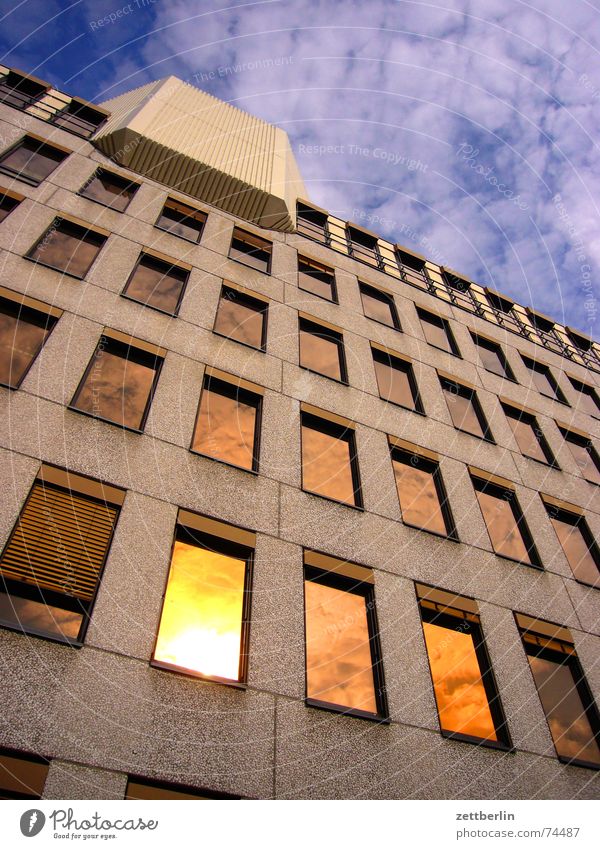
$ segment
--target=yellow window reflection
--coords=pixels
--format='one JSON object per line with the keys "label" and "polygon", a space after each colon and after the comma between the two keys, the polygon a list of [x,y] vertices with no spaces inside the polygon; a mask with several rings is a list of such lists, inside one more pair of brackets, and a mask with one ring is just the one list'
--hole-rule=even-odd
{"label": "yellow window reflection", "polygon": [[494,551],[498,554],[522,562],[529,563],[531,560],[519,529],[510,498],[483,491],[477,491],[477,496],[486,525],[489,533]]}
{"label": "yellow window reflection", "polygon": [[440,504],[440,499],[434,475],[434,467],[414,455],[400,455],[392,460],[403,521],[408,524],[436,533],[447,535],[450,530],[447,526]]}
{"label": "yellow window reflection", "polygon": [[249,470],[257,468],[257,460],[255,448],[255,436],[258,410],[260,398],[221,381],[209,380],[202,392],[197,422],[192,445],[192,450]]}
{"label": "yellow window reflection", "polygon": [[322,422],[323,430],[308,425],[308,420],[303,420],[302,431],[302,464],[303,488],[307,490],[341,502],[353,505],[357,503],[353,478],[351,459],[352,452],[350,440],[351,436],[336,435],[335,431],[329,431],[328,422]]}
{"label": "yellow window reflection", "polygon": [[239,682],[241,675],[241,654],[243,627],[244,591],[247,560],[210,550],[177,537],[174,545],[168,582],[154,656],[157,663],[207,676]]}

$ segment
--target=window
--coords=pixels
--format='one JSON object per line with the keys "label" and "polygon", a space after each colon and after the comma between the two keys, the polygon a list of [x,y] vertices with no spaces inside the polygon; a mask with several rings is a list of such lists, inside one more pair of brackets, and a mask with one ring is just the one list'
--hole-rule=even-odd
{"label": "window", "polygon": [[97,418],[117,424],[129,429],[139,431],[143,430],[166,351],[114,331],[104,332],[71,403],[70,408]]}
{"label": "window", "polygon": [[507,420],[519,449],[524,456],[552,466],[556,466],[555,460],[535,417],[527,412],[514,408],[506,404],[502,404]]}
{"label": "window", "polygon": [[339,561],[329,556],[310,551],[304,551],[304,577],[306,652],[306,704],[368,718],[387,718],[383,673],[375,609],[373,572],[365,567]]}
{"label": "window", "polygon": [[442,736],[508,750],[512,747],[508,729],[483,636],[477,605],[473,600],[417,583],[416,590]]}
{"label": "window", "polygon": [[473,339],[477,348],[480,361],[482,365],[486,370],[499,376],[514,381],[515,379],[501,347],[497,344],[483,337],[473,335]]}
{"label": "window", "polygon": [[440,376],[440,381],[451,418],[455,428],[493,443],[493,438],[474,389]]}
{"label": "window", "polygon": [[400,324],[394,300],[392,295],[388,293],[370,286],[359,281],[359,287],[363,309],[365,316],[373,320],[398,330],[402,330]]}
{"label": "window", "polygon": [[322,375],[344,383],[348,382],[344,352],[343,337],[341,333],[303,317],[299,317],[299,328],[300,366]]}
{"label": "window", "polygon": [[48,177],[69,154],[66,150],[47,143],[43,140],[32,136],[26,136],[10,148],[0,157],[0,173],[4,173],[31,185],[36,186]]}
{"label": "window", "polygon": [[[191,450],[247,470],[258,471],[262,395],[259,388],[231,376],[229,380],[222,379],[209,372],[204,379]],[[248,390],[249,385],[256,391]]]}
{"label": "window", "polygon": [[387,401],[416,412],[424,414],[412,366],[409,362],[371,345],[376,376],[380,397]]}
{"label": "window", "polygon": [[0,748],[0,800],[21,799],[41,799],[49,768],[48,761],[26,753]]}
{"label": "window", "polygon": [[457,539],[455,527],[436,455],[425,456],[415,450],[392,443],[390,439],[392,461],[403,522],[408,525],[446,537]]}
{"label": "window", "polygon": [[241,797],[178,784],[155,781],[150,779],[129,776],[125,794],[125,800],[182,800],[191,799],[202,800],[225,799],[235,800]]}
{"label": "window", "polygon": [[2,590],[0,594],[0,624],[11,629],[80,646],[83,639],[124,495],[123,490],[43,464],[0,559]]}
{"label": "window", "polygon": [[24,200],[23,196],[17,193],[0,187],[0,223]]}
{"label": "window", "polygon": [[268,274],[270,273],[270,269],[272,249],[271,243],[252,234],[235,227],[234,227],[231,245],[229,253],[229,257],[258,270]]}
{"label": "window", "polygon": [[80,195],[121,212],[126,209],[139,188],[139,184],[113,172],[101,168],[97,170],[80,191]]}
{"label": "window", "polygon": [[575,578],[582,583],[600,587],[600,553],[581,510],[571,505],[563,504],[548,496],[541,495],[554,530]]}
{"label": "window", "polygon": [[404,282],[425,290],[429,290],[429,282],[425,259],[402,249],[396,247],[396,257],[401,276]]}
{"label": "window", "polygon": [[338,302],[334,271],[329,267],[315,261],[299,255],[298,258],[298,285],[300,289],[336,303]]}
{"label": "window", "polygon": [[53,329],[62,311],[38,301],[0,287],[0,384],[15,389],[19,387],[27,373]]}
{"label": "window", "polygon": [[522,513],[514,490],[508,486],[495,482],[491,479],[483,479],[472,474],[472,481],[493,549],[497,555],[524,564],[541,568],[535,547]]}
{"label": "window", "polygon": [[207,217],[205,213],[178,201],[172,198],[168,198],[155,225],[158,228],[195,243],[199,243]]}
{"label": "window", "polygon": [[266,343],[267,315],[268,307],[267,302],[251,296],[229,285],[223,285],[221,292],[214,328],[214,332],[241,343],[265,351]]}
{"label": "window", "polygon": [[450,298],[451,303],[463,309],[470,311],[480,311],[479,305],[472,292],[471,287],[471,282],[448,270],[443,270],[442,277],[446,291]]}
{"label": "window", "polygon": [[68,103],[64,109],[53,117],[53,122],[64,129],[84,138],[89,138],[106,120],[108,113],[92,105],[73,99]]}
{"label": "window", "polygon": [[304,490],[339,502],[362,508],[359,473],[354,431],[351,425],[340,420],[332,420],[303,410],[301,418],[302,442],[302,485]]}
{"label": "window", "polygon": [[441,317],[421,309],[417,307],[417,312],[421,322],[426,341],[432,346],[445,351],[455,356],[460,356],[459,351],[449,325],[447,321]]}
{"label": "window", "polygon": [[347,239],[349,254],[355,259],[377,268],[381,266],[381,259],[378,246],[378,237],[352,225],[347,225]]}
{"label": "window", "polygon": [[577,405],[577,409],[590,415],[596,418],[600,418],[600,403],[596,392],[593,387],[583,383],[574,378],[569,375],[569,379],[574,389],[578,394]]}
{"label": "window", "polygon": [[86,275],[104,244],[108,234],[91,229],[63,218],[56,218],[52,224],[25,256],[30,259],[40,264],[81,279]]}
{"label": "window", "polygon": [[175,535],[169,572],[152,665],[226,683],[242,683],[246,681],[252,562],[255,543],[255,534],[180,509]]}
{"label": "window", "polygon": [[560,431],[568,445],[572,455],[580,470],[584,478],[589,482],[600,485],[600,460],[590,438],[582,434],[571,431],[559,426]]}
{"label": "window", "polygon": [[559,388],[548,366],[525,357],[522,357],[525,365],[529,371],[534,385],[540,393],[545,396],[566,404],[568,404],[563,394]]}
{"label": "window", "polygon": [[563,762],[596,769],[600,768],[600,717],[576,653],[571,632],[566,628],[521,614],[516,612],[515,616],[529,664],[559,760]]}
{"label": "window", "polygon": [[49,87],[46,83],[23,75],[10,69],[6,74],[0,77],[0,102],[1,102],[19,109],[25,109],[45,94]]}
{"label": "window", "polygon": [[314,208],[308,205],[298,201],[297,206],[297,231],[301,234],[324,244],[329,244],[328,221],[328,216],[326,212]]}
{"label": "window", "polygon": [[184,293],[190,271],[189,267],[180,266],[168,258],[160,258],[150,253],[142,252],[133,270],[123,291],[123,296],[169,315],[177,315]]}

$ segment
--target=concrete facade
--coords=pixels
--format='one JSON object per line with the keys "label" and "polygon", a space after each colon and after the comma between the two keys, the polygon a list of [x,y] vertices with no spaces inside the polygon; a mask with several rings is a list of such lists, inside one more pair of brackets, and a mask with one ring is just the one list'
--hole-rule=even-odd
{"label": "concrete facade", "polygon": [[[567,374],[600,389],[600,374],[303,236],[260,229],[204,203],[208,219],[198,246],[153,227],[170,190],[163,185],[114,165],[88,141],[0,103],[2,151],[29,131],[74,151],[38,188],[0,176],[0,186],[21,192],[26,198],[0,225],[0,285],[61,308],[64,312],[17,392],[0,387],[2,500],[0,511],[0,546],[6,542],[43,461],[119,486],[127,491],[82,649],[77,649],[0,628],[3,677],[0,745],[46,757],[51,763],[44,798],[123,798],[127,773],[252,798],[599,798],[600,773],[559,763],[512,613],[517,611],[568,626],[595,702],[600,703],[600,594],[575,580],[539,497],[539,491],[581,507],[596,539],[600,540],[600,489],[583,479],[555,421],[597,436],[598,421],[580,409]],[[150,661],[159,619],[178,507],[256,531],[247,687],[236,688],[151,668]],[[390,720],[386,725],[324,711],[305,705],[302,547],[372,567]],[[501,752],[441,737],[414,587],[415,580],[475,598],[515,751]],[[132,433],[67,409],[105,326],[168,350],[143,434]],[[260,471],[255,475],[189,452],[204,370],[209,365],[264,386]],[[354,421],[365,510],[359,511],[307,493],[301,489],[300,420],[301,401]],[[402,523],[387,440],[389,434],[440,453],[442,472],[460,542],[436,537]],[[494,553],[468,473],[469,464],[512,480],[545,569],[540,571],[507,561]],[[111,233],[83,282],[23,258],[58,213],[69,213]],[[193,266],[178,318],[169,317],[120,296],[142,247],[149,247]],[[253,351],[211,332],[223,280],[269,298],[267,351]],[[342,328],[350,385],[339,384],[298,367],[298,311]],[[370,349],[371,340],[411,358],[426,416],[388,404],[379,397]],[[453,428],[436,370],[473,383],[496,443],[485,442]],[[554,469],[521,456],[500,405],[499,395],[533,410],[561,469]],[[76,194],[98,166],[105,163],[142,184],[126,211],[121,214]],[[274,242],[269,276],[227,258],[234,224]],[[339,304],[330,303],[297,288],[298,253],[335,267]],[[364,317],[357,280],[391,291],[402,323],[402,333]],[[447,316],[462,355],[459,359],[426,344],[416,306]],[[507,381],[482,369],[470,330],[498,340],[518,381]],[[571,406],[543,397],[532,387],[520,353],[547,362]]]}

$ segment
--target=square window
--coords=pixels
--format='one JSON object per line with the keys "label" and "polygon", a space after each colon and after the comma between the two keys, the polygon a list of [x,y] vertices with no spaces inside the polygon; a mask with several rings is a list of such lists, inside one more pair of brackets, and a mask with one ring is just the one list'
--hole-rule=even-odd
{"label": "square window", "polygon": [[460,354],[449,325],[446,319],[421,309],[417,307],[417,311],[427,343],[431,345],[455,356],[460,356]]}
{"label": "square window", "polygon": [[239,228],[234,227],[231,245],[229,253],[229,257],[251,267],[268,274],[270,273],[271,258],[272,252],[272,243],[258,237]]}
{"label": "square window", "polygon": [[240,797],[174,783],[159,782],[150,779],[128,776],[128,780],[124,800],[179,800],[192,799],[201,800],[224,799],[236,800]]}
{"label": "square window", "polygon": [[438,462],[413,452],[392,447],[391,451],[392,461],[403,522],[410,526],[456,540],[457,536],[448,500],[446,494]]}
{"label": "square window", "polygon": [[440,377],[441,384],[451,418],[455,428],[490,442],[494,441],[490,430],[478,400],[475,390],[456,382]]}
{"label": "square window", "polygon": [[523,645],[559,760],[563,762],[595,769],[600,769],[600,717],[574,647],[572,637],[568,629],[521,614],[515,614]]}
{"label": "square window", "polygon": [[72,99],[65,107],[62,111],[53,116],[52,121],[57,125],[68,131],[84,138],[88,138],[92,136],[97,129],[106,121],[107,114],[91,105]]}
{"label": "square window", "polygon": [[[226,537],[222,538],[177,524],[169,572],[152,665],[226,683],[244,683],[247,675],[247,656],[253,550]],[[208,522],[218,530],[222,523]],[[222,526],[230,531],[232,526]]]}
{"label": "square window", "polygon": [[547,500],[542,495],[551,523],[575,578],[579,582],[600,588],[600,552],[583,515],[558,507],[551,500]]}
{"label": "square window", "polygon": [[193,451],[222,461],[237,467],[258,472],[262,396],[232,383],[207,375],[204,380],[191,449]]}
{"label": "square window", "polygon": [[80,191],[80,195],[121,212],[125,211],[139,188],[139,184],[113,172],[101,168],[96,171]]}
{"label": "square window", "polygon": [[29,754],[8,749],[0,748],[0,800],[21,799],[41,799],[47,777],[49,766],[48,761]]}
{"label": "square window", "polygon": [[169,232],[179,237],[195,243],[199,243],[207,217],[205,213],[178,201],[172,198],[168,198],[155,225],[158,228]]}
{"label": "square window", "polygon": [[556,462],[535,417],[521,410],[502,404],[508,422],[520,451],[524,456],[552,466],[556,467]]}
{"label": "square window", "polygon": [[330,238],[328,230],[328,217],[326,213],[298,201],[297,206],[297,232],[307,237],[324,244],[329,244]]}
{"label": "square window", "polygon": [[108,335],[103,335],[91,360],[71,403],[70,408],[135,431],[142,431],[148,414],[164,357],[133,345],[134,339],[129,343]]}
{"label": "square window", "polygon": [[348,384],[342,334],[334,331],[317,323],[301,317],[299,321],[299,345],[300,351],[299,358],[300,366],[327,377]]}
{"label": "square window", "polygon": [[381,258],[378,246],[378,240],[376,236],[366,232],[359,228],[347,224],[347,239],[349,254],[355,259],[377,268],[381,266]]}
{"label": "square window", "polygon": [[570,449],[571,453],[583,476],[588,482],[600,485],[600,460],[591,440],[591,438],[569,431],[563,428],[559,428]]}
{"label": "square window", "polygon": [[[368,718],[387,718],[380,647],[376,621],[373,579],[371,570],[311,552],[305,552],[304,593],[305,603],[306,659],[306,704]],[[311,565],[322,561],[331,566],[331,570]]]}
{"label": "square window", "polygon": [[436,702],[441,731],[444,736],[506,750],[512,748],[509,732],[485,643],[476,604],[471,600],[418,584],[416,586],[424,636]]}
{"label": "square window", "polygon": [[221,292],[214,328],[215,333],[249,346],[264,351],[266,346],[266,335],[268,304],[264,301],[260,300],[229,286],[223,285]]}
{"label": "square window", "polygon": [[301,419],[302,441],[302,485],[304,490],[345,504],[362,508],[362,501],[354,429],[303,411]]}
{"label": "square window", "polygon": [[497,555],[523,564],[541,568],[538,555],[521,510],[514,490],[506,488],[483,479],[473,476],[472,481],[493,549]]}
{"label": "square window", "polygon": [[11,629],[77,645],[83,640],[124,494],[122,490],[44,465],[33,486],[0,558],[0,572],[3,580],[0,595],[0,624]]}
{"label": "square window", "polygon": [[189,275],[189,270],[142,252],[134,269],[122,293],[125,297],[169,315],[177,315],[182,300]]}
{"label": "square window", "polygon": [[21,203],[24,198],[13,192],[8,193],[7,190],[0,188],[0,223]]}
{"label": "square window", "polygon": [[364,314],[368,318],[398,330],[402,330],[400,324],[394,300],[392,295],[363,283],[359,281],[359,287]]}
{"label": "square window", "polygon": [[56,218],[50,227],[28,252],[26,257],[38,263],[78,278],[83,279],[92,265],[105,242],[107,237],[103,234],[74,223],[66,219]]}
{"label": "square window", "polygon": [[588,414],[593,417],[600,418],[600,402],[597,394],[593,387],[583,383],[569,375],[570,382],[578,395],[576,409]]}
{"label": "square window", "polygon": [[412,366],[410,363],[372,346],[373,360],[380,397],[384,400],[410,410],[424,414]]}
{"label": "square window", "polygon": [[55,326],[60,311],[49,307],[50,312],[44,312],[24,305],[17,294],[17,300],[0,297],[0,383],[14,389],[19,387],[38,354]]}
{"label": "square window", "polygon": [[337,292],[335,280],[335,275],[333,269],[306,257],[298,255],[298,285],[301,290],[306,291],[324,299],[337,303]]}
{"label": "square window", "polygon": [[512,372],[500,345],[484,338],[472,334],[474,342],[476,346],[481,364],[486,370],[499,376],[515,382],[514,374]]}
{"label": "square window", "polygon": [[31,185],[36,186],[48,177],[69,154],[65,150],[59,149],[50,144],[29,136],[25,136],[0,156],[0,173],[4,173]]}
{"label": "square window", "polygon": [[557,384],[548,366],[530,359],[522,356],[523,361],[530,374],[533,384],[540,393],[545,396],[565,404],[569,404]]}

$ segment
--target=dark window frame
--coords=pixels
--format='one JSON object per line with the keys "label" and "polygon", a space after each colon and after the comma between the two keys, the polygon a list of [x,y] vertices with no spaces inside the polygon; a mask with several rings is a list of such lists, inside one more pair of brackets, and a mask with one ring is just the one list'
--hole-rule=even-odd
{"label": "dark window frame", "polygon": [[[128,277],[120,296],[134,303],[139,304],[144,307],[174,318],[178,316],[181,305],[183,301],[191,272],[181,266],[174,260],[170,265],[167,261],[154,256],[142,250],[139,255],[131,272]],[[132,282],[139,267],[143,263],[150,265],[161,266],[168,271],[163,272],[163,277],[167,276],[167,272],[174,269],[181,274],[181,289],[175,306],[172,312],[149,303],[140,300],[128,294],[129,287]]]}
{"label": "dark window frame", "polygon": [[[71,155],[72,151],[68,152],[62,148],[54,145],[49,141],[46,140],[42,141],[27,133],[0,153],[0,173],[33,187],[38,187]],[[31,177],[22,172],[2,164],[5,157],[28,142],[38,145],[36,150],[31,153],[40,153],[43,149],[48,148],[63,155],[46,177],[39,179]]]}
{"label": "dark window frame", "polygon": [[558,543],[571,570],[574,580],[582,585],[592,587],[600,590],[600,549],[590,529],[584,514],[574,513],[565,508],[560,508],[542,499],[545,507],[551,524],[553,518],[564,523],[578,528],[592,560],[594,561],[599,574],[598,581],[593,584],[583,581],[575,575],[568,558],[567,553],[564,549],[556,531],[553,527]]}
{"label": "dark window frame", "polygon": [[448,319],[419,306],[415,304],[418,318],[421,324],[426,323],[436,325],[444,330],[450,349],[450,351],[428,341],[424,329],[423,332],[426,344],[449,355],[463,359],[455,339]]}
{"label": "dark window frame", "polygon": [[553,388],[555,394],[553,396],[541,391],[535,383],[533,376],[530,377],[530,386],[543,397],[556,401],[566,406],[571,406],[566,398],[552,372],[551,368],[544,363],[538,362],[530,357],[520,354],[525,366],[529,373],[534,372],[545,375],[546,379]]}
{"label": "dark window frame", "polygon": [[[108,335],[102,334],[96,346],[88,364],[67,408],[76,413],[120,428],[131,433],[143,434],[160,375],[164,362],[164,358],[131,344],[127,344]],[[120,353],[115,354],[115,348],[119,351],[134,351],[137,358],[134,362],[153,368],[154,376],[140,423],[139,429],[101,416],[97,416],[92,413],[75,407],[75,402],[81,391],[85,386],[89,375],[94,366],[98,350],[107,350],[115,356],[120,356],[127,361],[131,358]],[[103,343],[104,339],[108,344]]]}
{"label": "dark window frame", "polygon": [[504,375],[499,375],[495,372],[487,368],[480,357],[479,358],[482,368],[490,374],[494,374],[502,379],[505,379],[515,383],[518,383],[502,347],[500,343],[498,343],[471,331],[471,335],[476,348],[485,348],[489,351],[493,351],[497,356],[500,363],[504,371]]}
{"label": "dark window frame", "polygon": [[[213,324],[212,332],[216,335],[251,349],[266,352],[269,305],[267,301],[260,299],[227,284],[223,283],[221,287]],[[242,303],[258,312],[262,312],[262,320],[261,343],[259,347],[227,335],[216,329],[216,325],[220,306],[222,300],[238,300]]]}
{"label": "dark window frame", "polygon": [[[298,289],[320,299],[330,303],[339,304],[337,285],[335,274],[335,269],[298,252],[297,258],[298,270]],[[300,272],[305,273],[309,276],[312,276],[305,270],[300,267],[302,262],[309,266],[315,266],[316,271],[320,270],[316,266],[320,266],[323,271],[331,275],[331,280],[329,281],[331,288],[331,299],[325,296],[306,288],[301,285]]]}
{"label": "dark window frame", "polygon": [[[15,391],[19,389],[41,352],[51,335],[59,320],[59,317],[36,309],[25,304],[4,297],[0,294],[0,314],[4,312],[5,305],[17,314],[17,321],[20,323],[22,314],[38,317],[40,323],[36,326],[44,326],[49,331],[46,337],[41,343],[31,359],[16,385],[0,381],[0,386]],[[32,324],[33,322],[26,320],[26,323]]]}
{"label": "dark window frame", "polygon": [[496,551],[482,508],[476,494],[476,498],[494,555],[503,559],[525,566],[533,568],[541,572],[545,571],[536,546],[517,497],[515,490],[507,488],[471,473],[471,479],[475,492],[480,491],[497,499],[508,503],[512,512],[516,527],[520,534],[524,546],[530,558],[530,561],[524,561]]}
{"label": "dark window frame", "polygon": [[507,419],[514,419],[530,426],[543,454],[547,458],[545,462],[537,458],[523,452],[513,432],[513,437],[521,455],[536,462],[554,469],[560,470],[558,463],[535,416],[501,401],[501,406]]}
{"label": "dark window frame", "polygon": [[[490,444],[496,444],[488,422],[482,408],[477,394],[477,390],[459,382],[439,375],[440,383],[452,422],[453,427],[458,431],[482,440]],[[456,425],[453,419],[448,402],[448,395],[456,395],[469,400],[482,431],[482,437]],[[456,391],[452,388],[456,387]]]}
{"label": "dark window frame", "polygon": [[[326,418],[301,410],[300,422],[301,486],[302,491],[315,497],[321,498],[338,505],[363,512],[364,506],[356,441],[356,436],[354,428],[341,425]],[[304,483],[304,467],[302,431],[305,426],[311,429],[347,442],[349,447],[349,458],[354,496],[354,505],[305,488]]]}
{"label": "dark window frame", "polygon": [[[191,528],[177,521],[175,525],[171,546],[168,569],[162,595],[162,603],[150,659],[150,666],[155,669],[205,681],[222,684],[237,689],[245,690],[248,685],[248,670],[254,566],[255,550],[244,545],[231,540]],[[154,656],[158,642],[160,626],[170,576],[175,544],[179,540],[202,549],[245,561],[245,567],[240,643],[240,655],[237,680],[203,674],[194,670],[157,660]]]}
{"label": "dark window frame", "polygon": [[584,409],[581,409],[577,404],[577,410],[585,415],[588,415],[593,418],[600,419],[600,400],[598,396],[596,388],[570,375],[567,375],[569,381],[575,392],[581,395],[586,396],[592,400],[596,408],[596,413],[591,413]]}
{"label": "dark window frame", "polygon": [[[42,766],[50,767],[50,759],[28,752],[4,746],[0,746],[0,757],[6,757],[37,764]],[[19,793],[7,789],[1,786],[0,793],[5,800],[33,800],[42,799],[41,795],[23,793]],[[47,773],[44,783],[45,784],[47,780]]]}
{"label": "dark window frame", "polygon": [[[227,258],[232,261],[237,262],[258,272],[270,275],[272,271],[272,263],[273,243],[256,235],[237,226],[234,226]],[[239,257],[230,255],[235,241],[241,242],[246,245],[253,246],[254,250],[269,254],[265,269],[259,268],[252,264],[245,261]],[[262,242],[262,246],[257,245],[252,242]],[[254,251],[250,250],[246,252],[250,256]]]}
{"label": "dark window frame", "polygon": [[[163,781],[156,779],[152,779],[138,774],[128,773],[124,797],[124,801],[129,800],[128,795],[129,784],[132,783],[152,788],[170,790],[168,789],[197,797],[199,801],[205,799],[216,800],[240,800],[242,797],[201,787],[201,788],[175,782]],[[163,801],[161,797],[157,797],[158,800]]]}
{"label": "dark window frame", "polygon": [[[575,444],[584,449],[590,457],[592,463],[600,475],[600,457],[592,441],[591,437],[586,438],[577,433],[558,425],[559,430],[564,440],[568,444]],[[580,468],[570,448],[569,449],[572,459],[578,467],[579,473],[584,480],[594,486],[600,486],[599,482],[589,480]]]}
{"label": "dark window frame", "polygon": [[390,451],[392,462],[392,470],[394,461],[417,468],[431,475],[437,495],[439,508],[446,527],[445,535],[405,520],[399,495],[397,494],[402,523],[407,526],[425,532],[442,539],[447,539],[454,542],[460,542],[456,526],[444,483],[439,462],[424,456],[416,452],[412,452],[392,445]]}
{"label": "dark window frame", "polygon": [[[303,316],[298,316],[298,357],[299,367],[313,373],[343,385],[349,385],[343,333],[332,330],[316,321]],[[320,338],[337,346],[340,371],[340,378],[333,377],[301,363],[301,332],[303,332]]]}
{"label": "dark window frame", "polygon": [[[379,363],[402,372],[406,374],[413,399],[414,407],[408,407],[396,401],[383,398],[379,385],[376,368],[374,368],[380,399],[395,406],[426,417],[425,410],[422,401],[415,375],[412,363],[390,353],[385,352],[371,345],[373,362],[380,362]],[[388,362],[382,362],[385,358]]]}
{"label": "dark window frame", "polygon": [[[256,475],[259,473],[263,404],[264,399],[262,395],[218,377],[205,374],[202,384],[189,450],[192,454],[210,459],[236,469]],[[194,440],[199,421],[202,396],[205,391],[213,392],[234,400],[240,400],[243,404],[255,407],[254,442],[252,452],[252,469],[237,465],[227,460],[201,451],[193,448]]]}
{"label": "dark window frame", "polygon": [[[84,280],[87,276],[96,262],[100,253],[105,246],[109,237],[92,227],[86,227],[67,218],[56,215],[51,223],[29,249],[23,257],[36,265],[54,270],[61,274],[77,280]],[[62,268],[39,259],[32,255],[38,247],[41,244],[55,232],[60,230],[66,225],[65,230],[73,229],[81,231],[84,236],[90,234],[98,240],[102,239],[102,243],[98,247],[97,253],[83,275],[76,274],[73,272]],[[80,237],[78,241],[83,241]]]}
{"label": "dark window frame", "polygon": [[[373,584],[310,565],[305,563],[303,576],[304,641],[305,694],[304,701],[307,706],[347,716],[374,721],[380,724],[389,724],[390,720],[387,701],[380,633],[375,602],[375,588]],[[360,596],[365,599],[365,604],[373,677],[374,693],[378,712],[373,713],[309,697],[307,690],[308,682],[306,626],[306,595],[304,589],[306,581],[321,583],[338,590]]]}
{"label": "dark window frame", "polygon": [[10,192],[0,187],[0,212],[5,212],[4,216],[0,218],[0,223],[6,219],[22,202],[24,199],[22,196],[20,200],[16,197],[14,192]]}
{"label": "dark window frame", "polygon": [[[125,212],[134,198],[141,185],[141,184],[107,168],[102,167],[98,167],[78,191],[78,195],[99,205],[112,210],[121,214]],[[121,183],[123,189],[132,188],[132,193],[123,209],[118,208],[109,203],[104,202],[85,193],[94,180],[99,179],[99,174],[111,178],[117,185]]]}
{"label": "dark window frame", "polygon": [[[401,324],[393,295],[367,283],[359,280],[358,283],[363,313],[367,319],[400,332],[402,332]],[[387,304],[389,306],[392,324],[387,323],[366,315],[364,306],[363,295]]]}
{"label": "dark window frame", "polygon": [[[183,239],[191,244],[199,244],[202,238],[208,215],[202,210],[189,205],[168,195],[155,222],[154,227],[164,232],[169,233],[177,238]],[[191,218],[195,220],[200,221],[202,225],[199,229],[197,239],[192,239],[174,232],[170,228],[162,226],[159,222],[164,215],[164,211],[169,205],[171,204],[189,209],[192,214],[184,216],[184,218]],[[177,209],[176,211],[182,211]]]}
{"label": "dark window frame", "polygon": [[108,121],[108,115],[100,111],[92,104],[72,98],[61,110],[53,114],[50,119],[52,123],[64,130],[80,138],[89,139]]}

